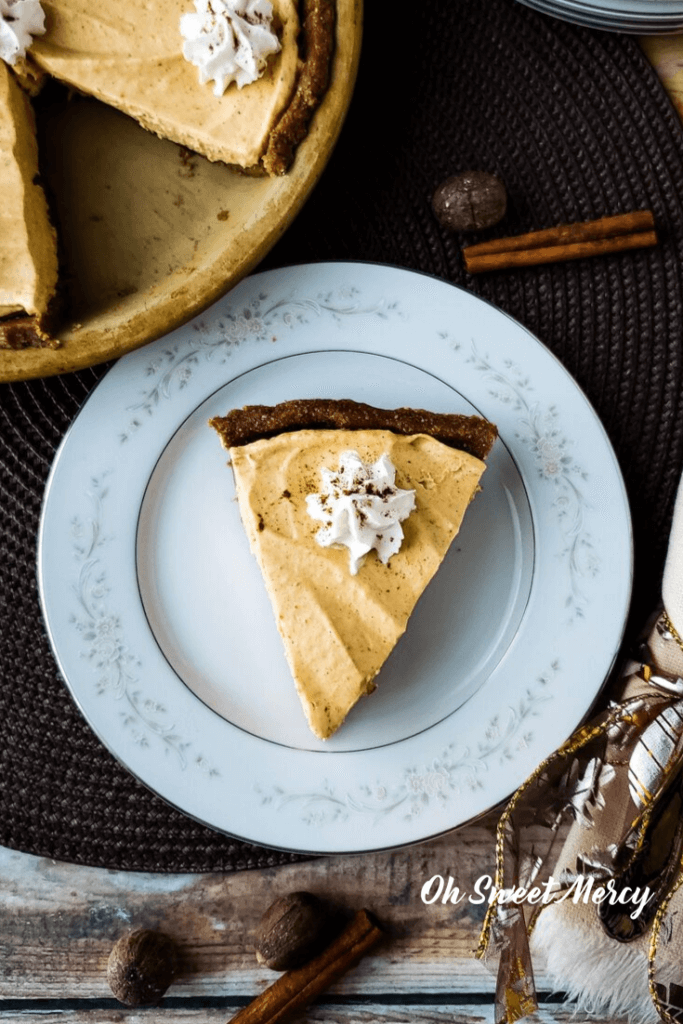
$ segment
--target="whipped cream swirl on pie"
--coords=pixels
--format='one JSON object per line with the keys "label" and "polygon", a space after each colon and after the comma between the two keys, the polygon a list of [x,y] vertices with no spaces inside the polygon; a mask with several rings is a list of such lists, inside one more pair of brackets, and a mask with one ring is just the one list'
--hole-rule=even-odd
{"label": "whipped cream swirl on pie", "polygon": [[268,57],[280,49],[280,43],[272,29],[273,7],[269,0],[193,0],[196,12],[183,15],[180,20],[180,30],[184,40],[183,57],[199,68],[199,81],[202,85],[210,81],[214,82],[214,95],[221,96],[230,83],[235,82],[239,88],[256,81],[263,73]]}
{"label": "whipped cream swirl on pie", "polygon": [[339,470],[320,469],[323,482],[321,493],[306,496],[308,514],[323,525],[316,535],[317,542],[323,547],[344,546],[350,550],[350,573],[355,576],[365,555],[375,548],[381,562],[386,565],[391,557],[399,551],[403,538],[402,523],[415,508],[415,491],[398,488],[395,483],[396,469],[385,453],[375,463],[364,463],[356,450],[341,453]]}
{"label": "whipped cream swirl on pie", "polygon": [[25,57],[27,48],[31,45],[33,36],[43,34],[45,30],[45,20],[44,13],[39,0],[0,0],[0,58],[9,64],[14,65],[17,59]]}

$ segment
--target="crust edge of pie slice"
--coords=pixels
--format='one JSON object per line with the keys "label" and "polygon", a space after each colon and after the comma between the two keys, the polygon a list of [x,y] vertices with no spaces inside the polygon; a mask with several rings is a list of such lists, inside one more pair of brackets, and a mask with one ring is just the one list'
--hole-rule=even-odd
{"label": "crust edge of pie slice", "polygon": [[[419,409],[384,410],[347,400],[309,400],[282,403],[277,406],[248,406],[209,421],[230,454],[241,518],[254,556],[259,564],[300,701],[312,732],[322,740],[332,736],[361,697],[375,689],[375,677],[405,630],[410,616],[458,533],[467,507],[477,492],[487,457],[498,433],[494,425],[479,417],[432,413]],[[415,509],[402,524],[405,540],[385,566],[373,551],[366,555],[356,576],[350,573],[347,548],[323,547],[315,541],[319,525],[307,513],[305,496],[320,490],[322,467],[337,470],[341,453],[354,448],[367,463],[386,453],[396,468],[396,486],[415,490]]]}

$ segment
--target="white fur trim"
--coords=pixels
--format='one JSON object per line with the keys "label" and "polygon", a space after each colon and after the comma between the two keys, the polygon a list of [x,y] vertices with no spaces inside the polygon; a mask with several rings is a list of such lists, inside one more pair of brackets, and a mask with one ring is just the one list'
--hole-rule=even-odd
{"label": "white fur trim", "polygon": [[619,943],[605,935],[598,926],[590,928],[568,920],[570,915],[562,908],[549,906],[539,916],[531,938],[532,957],[543,961],[546,968],[544,972],[555,990],[565,992],[570,999],[576,1002],[577,1011],[608,1017],[627,1017],[632,1024],[654,1024],[661,1021],[651,1001],[648,984],[647,957],[639,945]]}

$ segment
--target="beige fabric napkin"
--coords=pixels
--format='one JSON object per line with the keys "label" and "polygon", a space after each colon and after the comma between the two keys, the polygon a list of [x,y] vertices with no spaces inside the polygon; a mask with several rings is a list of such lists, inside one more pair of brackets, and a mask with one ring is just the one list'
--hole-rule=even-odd
{"label": "beige fabric napkin", "polygon": [[608,708],[580,730],[519,789],[504,812],[499,828],[497,885],[503,890],[542,888],[550,902],[493,905],[485,923],[479,955],[499,954],[496,1020],[503,1023],[519,1019],[535,1009],[533,962],[543,963],[554,987],[567,993],[583,1012],[628,1016],[635,1021],[683,1022],[683,482],[677,498],[662,589],[664,608],[652,623],[645,643],[610,692]]}

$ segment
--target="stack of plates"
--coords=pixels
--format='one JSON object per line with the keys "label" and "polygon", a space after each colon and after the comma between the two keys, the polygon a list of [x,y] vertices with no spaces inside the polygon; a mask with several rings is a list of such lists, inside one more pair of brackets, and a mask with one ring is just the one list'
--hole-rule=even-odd
{"label": "stack of plates", "polygon": [[593,28],[640,34],[663,34],[683,31],[683,0],[521,0],[528,6],[547,14]]}

